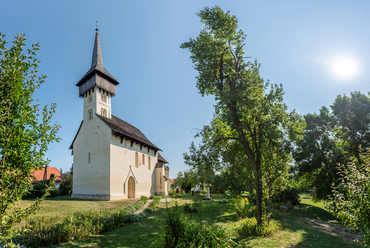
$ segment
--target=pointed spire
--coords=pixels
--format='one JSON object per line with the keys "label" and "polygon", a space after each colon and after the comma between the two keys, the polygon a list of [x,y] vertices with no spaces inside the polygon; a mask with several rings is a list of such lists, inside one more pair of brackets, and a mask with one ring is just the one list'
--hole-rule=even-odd
{"label": "pointed spire", "polygon": [[[99,34],[98,24],[96,22],[96,31],[94,47],[91,66],[89,70],[79,81],[76,86],[80,87],[79,90],[79,95],[82,96],[87,91],[96,85],[98,85],[95,79],[90,82],[89,80],[94,77],[94,79],[97,75],[103,78],[108,83],[102,83],[99,80],[99,87],[104,90],[105,90],[115,96],[115,86],[119,84],[119,82],[104,68],[103,64],[101,48]],[[85,83],[89,81],[86,85]]]}
{"label": "pointed spire", "polygon": [[96,22],[96,31],[94,47],[92,59],[91,68],[94,68],[100,66],[104,68],[103,65],[101,49],[100,40],[98,30],[98,25]]}

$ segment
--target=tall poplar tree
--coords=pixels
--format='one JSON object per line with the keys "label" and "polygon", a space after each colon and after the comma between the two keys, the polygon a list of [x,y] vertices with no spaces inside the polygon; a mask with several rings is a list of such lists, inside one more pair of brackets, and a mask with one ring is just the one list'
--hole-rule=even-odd
{"label": "tall poplar tree", "polygon": [[286,112],[287,108],[283,101],[283,90],[281,85],[271,85],[263,80],[259,73],[259,66],[257,62],[253,63],[246,61],[244,49],[245,43],[245,34],[238,27],[238,22],[236,17],[216,6],[212,8],[207,7],[197,13],[205,27],[196,38],[182,44],[181,48],[190,49],[192,62],[199,74],[197,78],[197,87],[201,95],[214,95],[216,102],[216,114],[222,116],[222,120],[235,131],[236,136],[231,138],[239,141],[253,171],[256,194],[257,224],[261,226],[263,217],[263,185],[262,170],[268,153],[272,152],[279,153],[287,137],[296,138],[304,123],[298,115]]}

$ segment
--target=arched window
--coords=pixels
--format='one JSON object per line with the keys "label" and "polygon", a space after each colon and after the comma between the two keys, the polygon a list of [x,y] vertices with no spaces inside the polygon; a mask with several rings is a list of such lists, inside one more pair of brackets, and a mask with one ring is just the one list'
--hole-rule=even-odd
{"label": "arched window", "polygon": [[142,154],[142,165],[145,165],[145,156],[146,155]]}
{"label": "arched window", "polygon": [[105,117],[107,117],[107,110],[103,108],[101,108],[101,115]]}
{"label": "arched window", "polygon": [[105,103],[107,103],[107,95],[105,93],[101,93],[101,101]]}
{"label": "arched window", "polygon": [[138,160],[138,154],[136,151],[135,156],[135,167],[138,168],[138,163],[139,165]]}
{"label": "arched window", "polygon": [[151,170],[151,164],[150,155],[148,155],[148,170]]}

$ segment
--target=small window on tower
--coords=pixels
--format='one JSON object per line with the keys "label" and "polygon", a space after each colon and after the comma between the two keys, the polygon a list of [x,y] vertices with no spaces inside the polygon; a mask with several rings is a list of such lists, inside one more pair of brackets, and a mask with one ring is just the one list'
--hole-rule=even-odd
{"label": "small window on tower", "polygon": [[145,156],[146,155],[142,154],[142,165],[145,165]]}
{"label": "small window on tower", "polygon": [[92,154],[88,153],[88,163],[90,163],[91,159],[91,155]]}
{"label": "small window on tower", "polygon": [[92,101],[92,97],[91,93],[88,97],[88,102],[91,103]]}
{"label": "small window on tower", "polygon": [[107,110],[103,108],[101,108],[101,115],[105,117],[107,117]]}
{"label": "small window on tower", "polygon": [[101,93],[101,101],[107,103],[107,95],[105,93]]}
{"label": "small window on tower", "polygon": [[151,170],[151,164],[150,155],[148,155],[148,170]]}
{"label": "small window on tower", "polygon": [[91,120],[93,118],[92,109],[88,110],[88,120]]}

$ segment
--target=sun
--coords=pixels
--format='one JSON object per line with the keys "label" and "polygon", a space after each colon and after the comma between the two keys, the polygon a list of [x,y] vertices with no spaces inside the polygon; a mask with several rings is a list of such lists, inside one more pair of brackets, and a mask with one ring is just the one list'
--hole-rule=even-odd
{"label": "sun", "polygon": [[337,57],[332,60],[330,64],[331,73],[338,79],[344,80],[348,80],[353,79],[358,75],[359,71],[359,67],[357,63],[353,58],[347,57]]}

